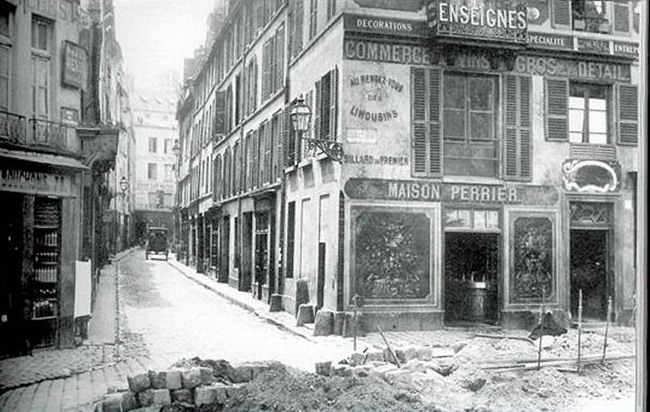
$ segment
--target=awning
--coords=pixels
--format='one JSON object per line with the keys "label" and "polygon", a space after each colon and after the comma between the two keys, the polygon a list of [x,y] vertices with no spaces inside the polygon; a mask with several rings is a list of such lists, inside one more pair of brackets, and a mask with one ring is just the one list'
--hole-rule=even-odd
{"label": "awning", "polygon": [[70,157],[36,152],[30,152],[15,150],[0,149],[0,157],[30,162],[53,166],[84,170],[89,169],[85,165],[78,160]]}

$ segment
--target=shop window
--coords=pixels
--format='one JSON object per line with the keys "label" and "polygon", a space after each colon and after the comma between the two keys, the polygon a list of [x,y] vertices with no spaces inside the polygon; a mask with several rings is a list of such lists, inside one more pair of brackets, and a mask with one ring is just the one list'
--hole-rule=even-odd
{"label": "shop window", "polygon": [[32,18],[32,31],[31,44],[32,48],[42,51],[48,52],[50,49],[51,36],[52,26],[52,22],[42,18],[34,15]]}
{"label": "shop window", "polygon": [[482,230],[499,230],[499,212],[494,210],[478,210],[456,209],[445,209],[445,230],[463,229]]}
{"label": "shop window", "polygon": [[422,213],[386,212],[364,210],[357,213],[353,230],[355,234],[354,261],[355,292],[367,299],[423,299],[430,293],[430,237],[431,225],[430,218]]}
{"label": "shop window", "polygon": [[148,179],[153,180],[157,179],[157,164],[155,163],[149,163],[148,166]]}
{"label": "shop window", "polygon": [[604,85],[574,83],[570,82],[569,105],[569,140],[573,143],[583,143],[604,144],[608,144],[608,117],[609,87]]}
{"label": "shop window", "polygon": [[517,217],[514,222],[514,234],[512,247],[513,251],[513,270],[511,288],[512,302],[544,301],[548,302],[554,291],[553,223],[549,217]]}
{"label": "shop window", "polygon": [[452,175],[466,175],[495,177],[498,172],[497,142],[495,134],[495,113],[496,83],[494,78],[481,76],[452,75],[444,76],[443,108],[444,152],[444,173]]}

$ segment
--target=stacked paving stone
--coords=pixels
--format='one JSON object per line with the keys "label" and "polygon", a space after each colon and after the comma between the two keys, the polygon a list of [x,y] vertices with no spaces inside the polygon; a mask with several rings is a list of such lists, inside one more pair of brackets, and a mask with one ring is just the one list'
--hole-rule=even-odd
{"label": "stacked paving stone", "polygon": [[[212,368],[195,367],[187,369],[173,369],[162,371],[151,371],[127,377],[129,390],[125,391],[107,394],[101,403],[100,412],[114,412],[135,411],[139,412],[158,411],[161,407],[175,403],[200,406],[200,405],[218,403],[223,405],[229,397],[233,396],[238,389],[239,385],[229,385],[215,381]],[[244,382],[253,378],[250,366],[244,365],[236,372],[240,382]]]}

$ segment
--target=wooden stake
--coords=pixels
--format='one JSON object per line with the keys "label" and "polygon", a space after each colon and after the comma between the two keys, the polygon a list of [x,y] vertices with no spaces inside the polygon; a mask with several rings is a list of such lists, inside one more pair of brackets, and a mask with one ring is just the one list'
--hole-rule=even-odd
{"label": "wooden stake", "polygon": [[484,338],[501,339],[505,339],[520,340],[525,341],[533,345],[534,345],[534,342],[530,339],[526,337],[515,336],[509,335],[500,335],[478,334],[474,334],[474,337]]}
{"label": "wooden stake", "polygon": [[582,289],[580,289],[579,292],[578,318],[578,346],[577,351],[578,349],[577,358],[577,373],[580,374],[581,350],[581,338],[582,320],[583,300],[582,293]]}
{"label": "wooden stake", "polygon": [[608,336],[608,332],[610,321],[611,314],[612,310],[612,299],[610,295],[608,298],[608,302],[606,320],[606,326],[604,340],[603,351],[602,362],[604,363],[606,357],[606,353]]}
{"label": "wooden stake", "polygon": [[540,318],[539,322],[540,326],[540,332],[538,350],[538,359],[537,366],[538,370],[541,369],[542,345],[543,335],[544,329],[543,331],[544,310],[545,312],[544,303],[544,298],[545,288],[543,288],[542,291],[542,302],[540,308]]}
{"label": "wooden stake", "polygon": [[390,346],[388,342],[379,325],[377,325],[377,328],[389,352],[395,361],[396,364],[398,368],[402,368],[397,357]]}

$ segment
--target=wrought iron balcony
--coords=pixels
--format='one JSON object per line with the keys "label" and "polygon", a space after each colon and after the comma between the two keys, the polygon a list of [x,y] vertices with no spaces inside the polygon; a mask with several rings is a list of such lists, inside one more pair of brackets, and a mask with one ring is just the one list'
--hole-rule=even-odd
{"label": "wrought iron balcony", "polygon": [[12,142],[25,143],[26,139],[26,128],[25,117],[4,110],[0,110],[0,140],[6,140]]}
{"label": "wrought iron balcony", "polygon": [[31,133],[31,143],[67,150],[71,149],[68,144],[70,132],[74,133],[74,128],[63,124],[41,119],[33,118],[29,120],[29,129]]}

